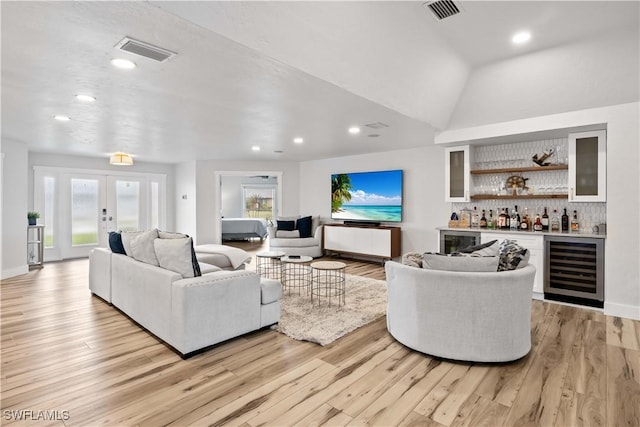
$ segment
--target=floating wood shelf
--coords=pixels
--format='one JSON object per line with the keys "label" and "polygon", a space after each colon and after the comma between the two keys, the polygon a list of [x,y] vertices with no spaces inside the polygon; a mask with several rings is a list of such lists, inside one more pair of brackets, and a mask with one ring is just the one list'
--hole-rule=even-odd
{"label": "floating wood shelf", "polygon": [[485,169],[471,170],[470,173],[475,175],[486,174],[510,173],[531,172],[539,172],[561,170],[568,170],[568,165],[551,165],[547,166],[541,166],[525,167],[509,168],[489,169]]}
{"label": "floating wood shelf", "polygon": [[471,200],[490,200],[513,199],[568,199],[568,194],[543,194],[521,195],[503,195],[483,194],[471,195]]}

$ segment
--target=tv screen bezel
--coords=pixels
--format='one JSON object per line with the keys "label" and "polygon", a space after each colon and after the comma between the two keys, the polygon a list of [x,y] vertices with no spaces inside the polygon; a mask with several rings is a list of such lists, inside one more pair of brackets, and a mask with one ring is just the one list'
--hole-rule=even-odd
{"label": "tv screen bezel", "polygon": [[330,180],[332,181],[334,176],[343,174],[348,175],[363,175],[377,173],[400,172],[400,195],[401,199],[400,208],[400,220],[388,220],[366,219],[352,219],[336,217],[334,212],[331,210],[331,219],[334,221],[342,221],[346,224],[350,223],[355,224],[399,224],[403,222],[404,218],[404,169],[390,169],[386,170],[375,170],[351,172],[343,172],[331,173]]}

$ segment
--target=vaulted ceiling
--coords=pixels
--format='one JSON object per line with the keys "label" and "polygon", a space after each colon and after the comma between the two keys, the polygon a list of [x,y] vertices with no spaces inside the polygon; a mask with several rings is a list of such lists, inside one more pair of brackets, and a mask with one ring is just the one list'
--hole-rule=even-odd
{"label": "vaulted ceiling", "polygon": [[[449,126],[494,119],[479,115],[476,103],[495,79],[495,66],[554,51],[564,58],[562,47],[597,41],[603,50],[631,35],[618,57],[628,57],[627,50],[638,49],[638,2],[579,1],[565,2],[459,2],[463,12],[439,22],[420,2],[150,2],[2,2],[2,139],[24,142],[31,150],[101,157],[120,150],[133,154],[138,161],[177,162],[199,159],[264,159],[305,160],[414,147],[432,143],[434,133]],[[589,107],[591,103],[612,103],[638,99],[638,88],[625,83],[637,69],[637,51],[629,60],[632,65],[613,78],[622,89],[574,101],[557,108]],[[178,53],[174,58],[162,63],[119,50],[115,46],[126,36]],[[511,34],[525,28],[534,34],[529,45],[516,47],[510,43]],[[114,57],[131,58],[138,66],[133,70],[119,70],[109,64]],[[93,94],[97,101],[88,105],[75,100],[77,94]],[[346,129],[357,124],[363,131],[351,136]],[[58,114],[70,116],[70,122],[59,122],[52,118]],[[292,142],[296,136],[305,139],[301,145]],[[538,113],[533,108],[520,114]]]}

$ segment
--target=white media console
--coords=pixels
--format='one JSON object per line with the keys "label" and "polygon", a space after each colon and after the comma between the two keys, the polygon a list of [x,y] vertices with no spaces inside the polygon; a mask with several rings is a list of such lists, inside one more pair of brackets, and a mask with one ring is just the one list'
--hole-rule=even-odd
{"label": "white media console", "polygon": [[323,228],[323,248],[325,251],[349,254],[362,255],[373,257],[390,259],[401,256],[401,228],[399,227],[332,224],[325,224]]}

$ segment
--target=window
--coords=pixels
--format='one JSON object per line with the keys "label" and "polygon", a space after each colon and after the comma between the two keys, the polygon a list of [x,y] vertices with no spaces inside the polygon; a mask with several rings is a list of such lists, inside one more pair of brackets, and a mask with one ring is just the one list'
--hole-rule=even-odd
{"label": "window", "polygon": [[276,187],[270,186],[266,187],[252,186],[243,186],[243,197],[244,203],[243,216],[250,218],[263,218],[268,220],[272,220],[274,216],[274,202],[276,191]]}

